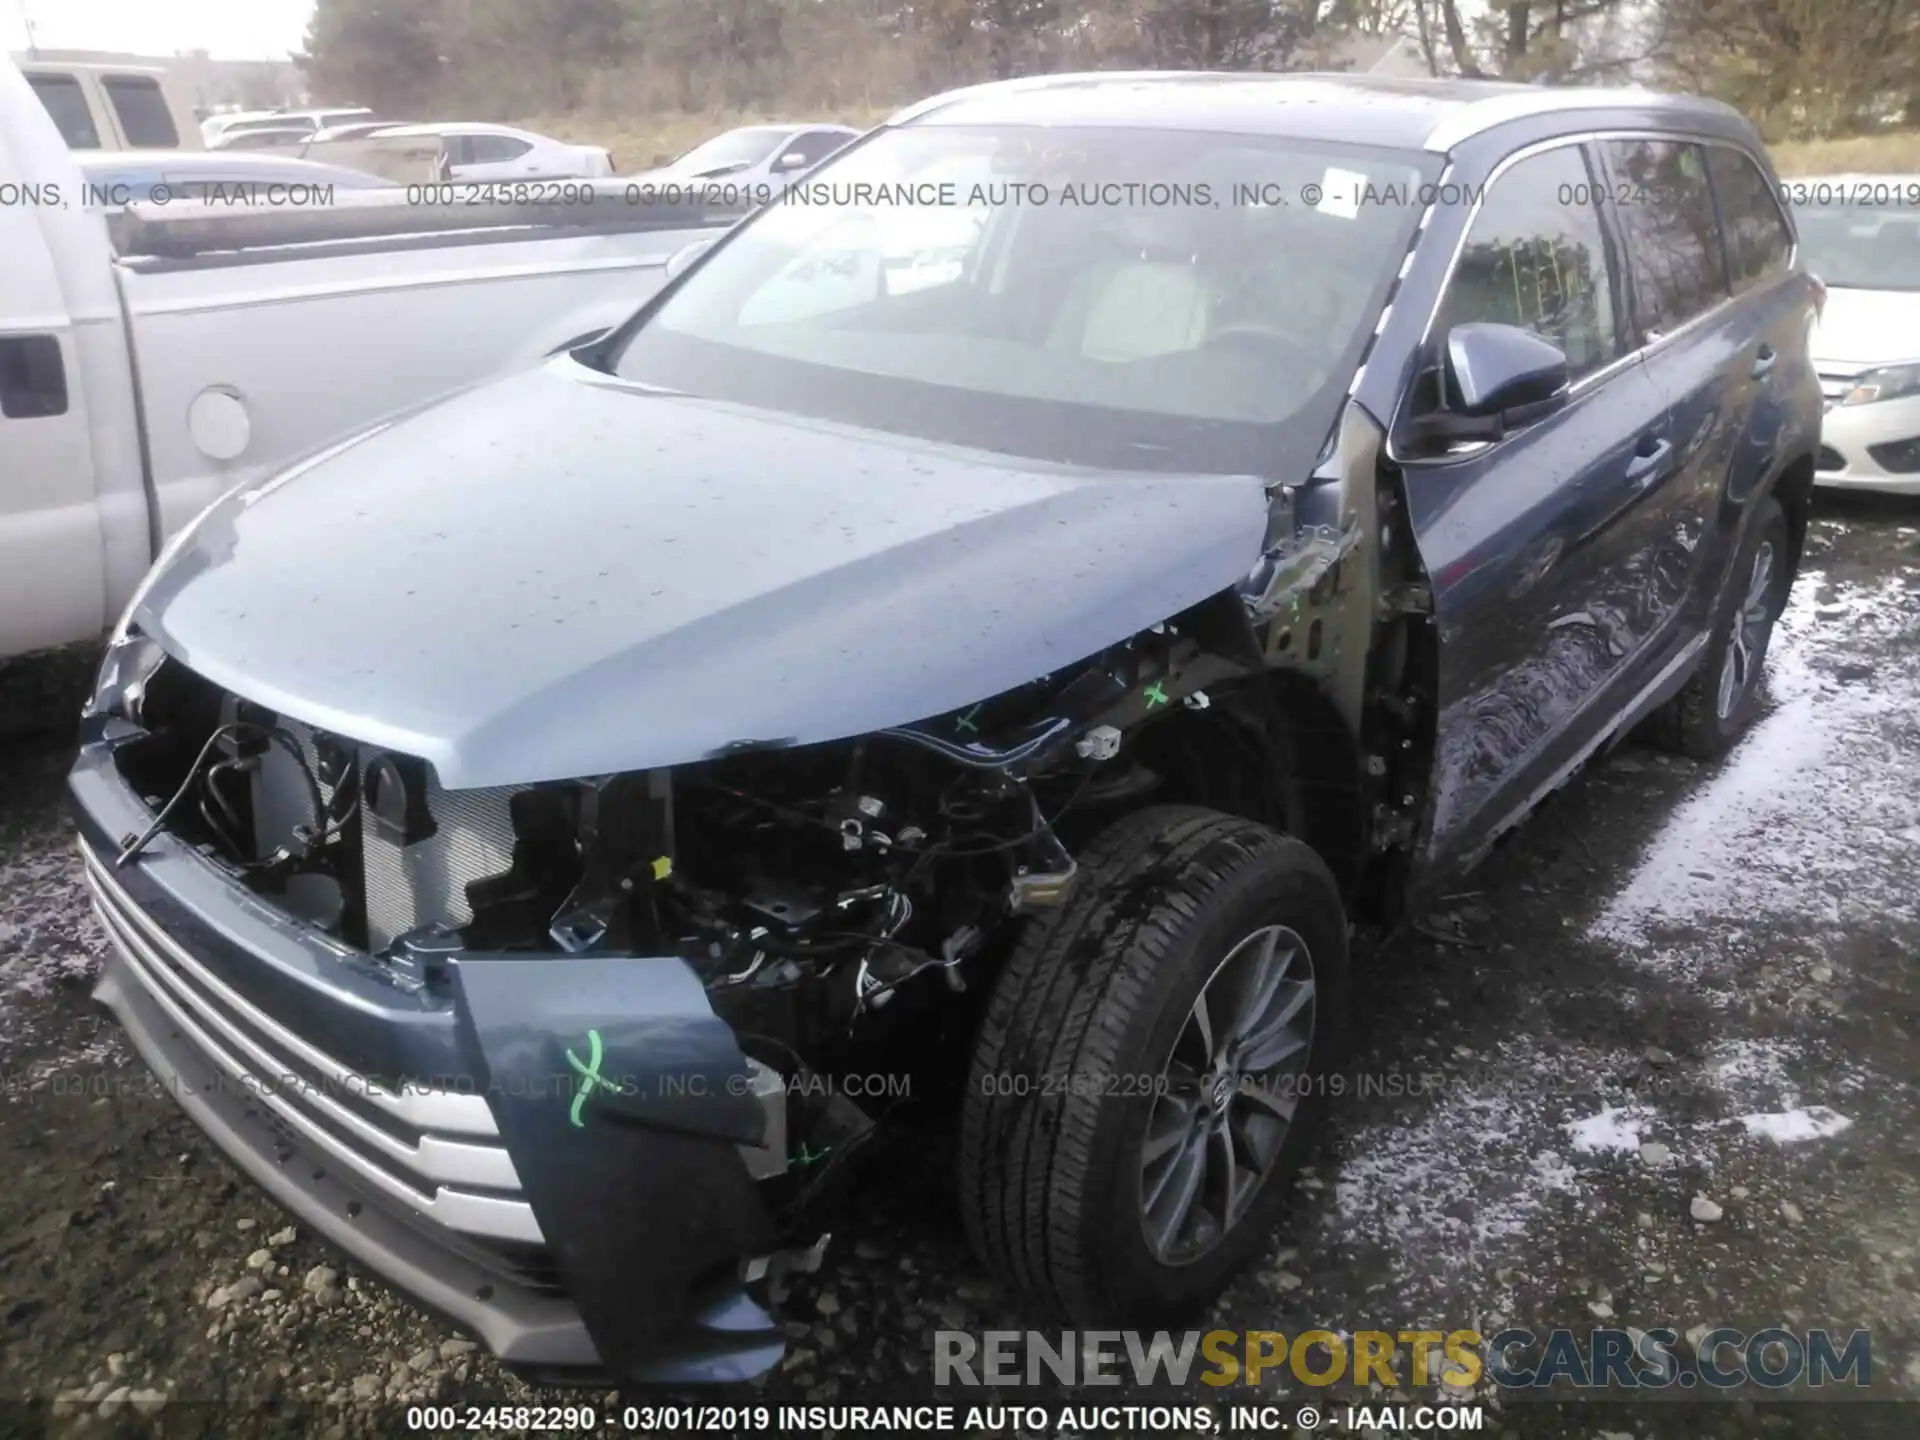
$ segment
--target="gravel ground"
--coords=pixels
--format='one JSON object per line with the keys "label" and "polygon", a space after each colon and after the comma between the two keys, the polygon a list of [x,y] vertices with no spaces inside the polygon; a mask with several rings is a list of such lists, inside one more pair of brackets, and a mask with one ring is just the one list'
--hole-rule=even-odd
{"label": "gravel ground", "polygon": [[[1407,936],[1363,961],[1351,1086],[1270,1254],[1218,1307],[1215,1324],[1267,1330],[1629,1325],[1869,1328],[1879,1404],[1504,1406],[1485,1433],[1521,1436],[1920,1434],[1920,1135],[1911,1123],[1920,1086],[1920,886],[1920,508],[1824,504],[1804,574],[1774,646],[1768,715],[1726,765],[1704,768],[1627,746],[1557,799]],[[391,1400],[606,1403],[591,1392],[534,1392],[305,1233],[233,1173],[161,1093],[87,996],[104,945],[88,913],[62,807],[60,748],[18,741],[0,753],[0,1403],[0,1424],[95,1435],[150,1414],[178,1433],[398,1429]],[[930,1134],[913,1161],[869,1182],[854,1227],[836,1234],[826,1270],[790,1300],[793,1354],[758,1390],[664,1398],[859,1403],[915,1391],[929,1400],[930,1331],[1021,1327],[1022,1312],[971,1260],[947,1195],[944,1135]],[[941,1393],[953,1403],[1113,1400],[1115,1392]]]}

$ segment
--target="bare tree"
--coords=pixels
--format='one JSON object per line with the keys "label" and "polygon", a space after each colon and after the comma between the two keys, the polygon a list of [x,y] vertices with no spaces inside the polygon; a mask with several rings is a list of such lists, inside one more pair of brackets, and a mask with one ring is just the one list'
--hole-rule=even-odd
{"label": "bare tree", "polygon": [[1748,113],[1773,135],[1833,136],[1899,116],[1912,94],[1915,74],[1920,72],[1920,7],[1904,0],[1665,0],[1664,12],[1673,41],[1671,71],[1683,84],[1725,99]]}

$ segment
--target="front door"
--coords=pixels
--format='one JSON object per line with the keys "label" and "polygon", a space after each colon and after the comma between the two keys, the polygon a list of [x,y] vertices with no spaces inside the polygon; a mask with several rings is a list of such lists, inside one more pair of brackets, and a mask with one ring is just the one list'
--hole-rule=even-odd
{"label": "front door", "polygon": [[1602,217],[1585,147],[1573,141],[1526,156],[1495,175],[1475,215],[1428,334],[1427,374],[1438,367],[1450,327],[1474,320],[1523,326],[1559,346],[1568,355],[1573,391],[1563,409],[1500,440],[1408,463],[1405,488],[1440,627],[1440,709],[1433,820],[1426,847],[1428,860],[1476,854],[1576,760],[1606,723],[1596,703],[1630,664],[1646,634],[1637,599],[1650,542],[1645,501],[1672,473],[1674,457],[1665,399],[1629,346],[1618,256]]}
{"label": "front door", "polygon": [[99,636],[106,623],[107,581],[93,435],[81,379],[88,330],[105,338],[96,358],[109,363],[119,334],[117,314],[75,314],[53,247],[66,230],[100,220],[80,213],[72,191],[80,178],[62,151],[62,171],[45,175],[29,163],[31,135],[0,135],[0,188],[15,188],[34,201],[0,207],[0,383],[0,657]]}

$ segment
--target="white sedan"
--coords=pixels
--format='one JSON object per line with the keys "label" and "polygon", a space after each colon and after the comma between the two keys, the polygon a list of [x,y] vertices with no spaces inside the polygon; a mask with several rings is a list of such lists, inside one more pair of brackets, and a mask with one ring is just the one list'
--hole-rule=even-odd
{"label": "white sedan", "polygon": [[402,125],[374,130],[360,139],[439,138],[443,148],[442,178],[463,181],[491,181],[604,177],[614,174],[612,156],[606,148],[566,143],[543,135],[503,125],[477,122]]}
{"label": "white sedan", "polygon": [[748,189],[763,185],[784,185],[815,167],[861,134],[850,126],[830,123],[809,124],[761,125],[740,127],[711,138],[666,165],[633,178],[649,183],[719,180]]}
{"label": "white sedan", "polygon": [[1797,178],[1787,182],[1807,267],[1828,286],[1828,294],[1813,342],[1813,356],[1826,398],[1816,484],[1920,496],[1920,175]]}

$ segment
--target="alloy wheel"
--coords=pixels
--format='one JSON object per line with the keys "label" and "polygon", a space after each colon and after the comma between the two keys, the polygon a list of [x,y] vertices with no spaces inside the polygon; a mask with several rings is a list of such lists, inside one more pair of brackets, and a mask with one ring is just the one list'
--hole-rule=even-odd
{"label": "alloy wheel", "polygon": [[1164,1265],[1186,1264],[1209,1252],[1244,1215],[1280,1154],[1301,1097],[1297,1083],[1311,1056],[1315,1013],[1315,986],[1311,957],[1302,936],[1286,926],[1269,924],[1234,944],[1200,989],[1165,1066],[1141,1148],[1141,1221],[1150,1252]]}
{"label": "alloy wheel", "polygon": [[1752,684],[1765,648],[1772,619],[1772,598],[1774,571],[1774,549],[1771,541],[1764,541],[1756,551],[1744,598],[1732,621],[1729,641],[1723,658],[1716,699],[1716,712],[1723,722],[1734,713]]}

